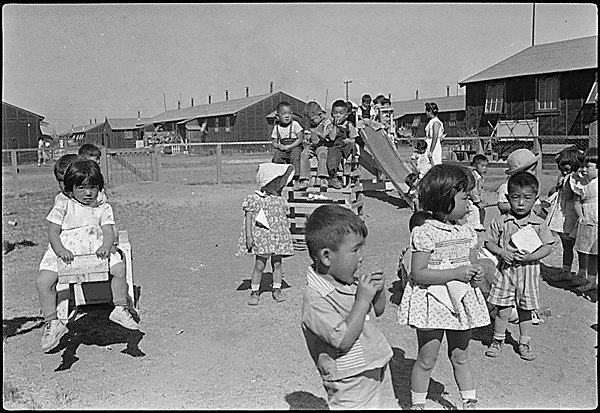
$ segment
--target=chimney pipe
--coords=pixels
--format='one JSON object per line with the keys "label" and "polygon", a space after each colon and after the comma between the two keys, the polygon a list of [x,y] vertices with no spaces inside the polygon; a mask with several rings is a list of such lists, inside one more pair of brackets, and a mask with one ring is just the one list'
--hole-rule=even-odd
{"label": "chimney pipe", "polygon": [[138,119],[140,119],[140,111],[139,110],[137,111],[138,115]]}
{"label": "chimney pipe", "polygon": [[229,97],[228,93],[228,89],[225,89],[225,100],[227,101]]}
{"label": "chimney pipe", "polygon": [[273,82],[270,82],[270,93],[273,93]]}
{"label": "chimney pipe", "polygon": [[416,92],[416,96],[415,99],[417,100],[420,98],[418,96],[419,92],[417,88]]}
{"label": "chimney pipe", "polygon": [[211,96],[209,93],[208,98],[208,102],[210,105],[211,101]]}
{"label": "chimney pipe", "polygon": [[181,102],[182,101],[178,100],[178,109],[181,109]]}
{"label": "chimney pipe", "polygon": [[94,124],[98,123],[97,122],[95,117],[94,120]]}
{"label": "chimney pipe", "polygon": [[446,86],[447,90],[447,96],[450,96],[450,86],[448,85]]}
{"label": "chimney pipe", "polygon": [[388,98],[390,101],[391,103],[391,93],[388,93]]}
{"label": "chimney pipe", "polygon": [[195,106],[194,105],[194,98],[191,98],[191,107]]}
{"label": "chimney pipe", "polygon": [[90,126],[92,123],[92,119],[90,117]]}
{"label": "chimney pipe", "polygon": [[249,97],[249,87],[246,87],[245,89],[245,93],[246,97]]}

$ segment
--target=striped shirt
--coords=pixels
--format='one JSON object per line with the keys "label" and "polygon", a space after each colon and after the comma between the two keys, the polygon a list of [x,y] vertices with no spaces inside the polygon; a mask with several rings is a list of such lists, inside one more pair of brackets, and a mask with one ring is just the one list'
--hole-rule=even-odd
{"label": "striped shirt", "polygon": [[393,353],[389,343],[377,326],[377,319],[372,305],[365,319],[363,330],[353,345],[349,350],[338,349],[347,331],[346,320],[355,301],[356,284],[348,285],[334,284],[315,272],[311,265],[308,270],[307,278],[308,284],[304,294],[302,317],[302,328],[309,352],[323,379],[327,381],[333,381],[355,376],[365,371],[385,366],[391,358]]}

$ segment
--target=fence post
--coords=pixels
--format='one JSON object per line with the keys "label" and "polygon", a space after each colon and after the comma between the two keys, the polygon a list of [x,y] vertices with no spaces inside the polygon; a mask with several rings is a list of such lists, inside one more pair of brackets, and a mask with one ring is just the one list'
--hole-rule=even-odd
{"label": "fence post", "polygon": [[13,183],[15,198],[19,198],[19,189],[18,178],[17,173],[18,175],[17,156],[17,151],[15,150],[11,150],[11,163],[12,167]]}
{"label": "fence post", "polygon": [[536,166],[536,175],[539,179],[541,178],[542,166],[542,150],[541,143],[539,137],[535,136],[534,135],[533,142],[533,153],[537,155],[539,154],[540,155],[539,160]]}
{"label": "fence post", "polygon": [[110,181],[108,164],[107,151],[106,147],[102,146],[101,149],[101,161],[100,163],[101,167],[101,171],[104,177],[106,185],[111,183]]}
{"label": "fence post", "polygon": [[220,185],[222,184],[222,145],[217,143],[216,147],[217,165],[217,184]]}
{"label": "fence post", "polygon": [[476,148],[477,154],[484,154],[484,150],[482,142],[482,138],[476,138],[476,144],[477,150]]}
{"label": "fence post", "polygon": [[154,170],[156,173],[156,181],[160,183],[162,165],[161,164],[161,152],[155,146],[154,149],[152,153],[152,160],[153,178],[154,176]]}

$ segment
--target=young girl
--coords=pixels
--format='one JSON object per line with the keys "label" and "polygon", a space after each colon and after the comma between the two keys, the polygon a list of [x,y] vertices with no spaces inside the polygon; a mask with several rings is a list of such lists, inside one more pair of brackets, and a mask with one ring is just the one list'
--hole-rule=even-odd
{"label": "young girl", "polygon": [[111,226],[114,222],[112,207],[107,203],[97,205],[98,192],[104,188],[104,180],[98,165],[93,160],[78,160],[69,165],[64,176],[64,190],[68,197],[58,197],[52,209],[47,217],[49,246],[41,261],[36,285],[41,308],[45,323],[42,339],[42,348],[46,353],[58,345],[62,336],[68,331],[67,326],[57,319],[56,302],[56,286],[58,279],[58,258],[67,263],[72,262],[75,255],[95,253],[100,259],[108,259],[112,277],[111,288],[115,307],[109,316],[110,320],[119,324],[128,329],[137,330],[139,326],[127,309],[127,287],[125,267],[118,253],[110,253],[114,235]]}
{"label": "young girl", "polygon": [[597,288],[598,220],[598,184],[597,147],[587,148],[584,154],[584,160],[580,169],[581,180],[572,187],[575,194],[574,208],[578,218],[578,226],[575,244],[575,249],[578,253],[579,265],[579,270],[577,275],[573,281],[572,286],[576,287],[576,291],[583,293]]}
{"label": "young girl", "polygon": [[236,255],[252,253],[257,256],[251,277],[251,295],[247,305],[257,305],[259,301],[259,289],[262,276],[267,261],[270,256],[273,273],[272,297],[278,301],[285,301],[286,299],[281,290],[282,280],[282,257],[293,255],[293,245],[287,218],[287,203],[281,195],[282,189],[291,181],[294,170],[292,165],[269,163],[259,164],[258,172],[256,177],[260,190],[246,197],[242,204],[245,214],[244,227],[238,243],[238,251]]}
{"label": "young girl", "polygon": [[551,206],[546,221],[549,229],[559,236],[562,244],[563,253],[562,260],[562,269],[560,274],[553,280],[560,281],[571,281],[571,268],[573,263],[575,238],[578,218],[574,208],[574,199],[575,195],[572,188],[575,181],[574,177],[577,173],[583,160],[583,153],[574,147],[564,148],[556,157],[556,162],[560,172],[556,185],[551,188],[548,194],[549,197],[555,196],[556,197]]}
{"label": "young girl", "polygon": [[467,169],[456,165],[441,164],[433,167],[424,177],[419,186],[419,202],[421,209],[430,213],[434,217],[412,230],[410,237],[412,256],[410,277],[398,310],[398,324],[409,325],[416,329],[419,351],[412,371],[411,390],[413,409],[424,409],[430,375],[436,363],[442,338],[446,334],[450,359],[453,366],[455,379],[460,391],[464,408],[474,408],[476,404],[476,391],[468,357],[468,348],[472,329],[490,324],[487,304],[477,284],[483,281],[483,268],[475,264],[477,260],[477,235],[472,227],[458,224],[468,211],[468,194],[474,183]]}

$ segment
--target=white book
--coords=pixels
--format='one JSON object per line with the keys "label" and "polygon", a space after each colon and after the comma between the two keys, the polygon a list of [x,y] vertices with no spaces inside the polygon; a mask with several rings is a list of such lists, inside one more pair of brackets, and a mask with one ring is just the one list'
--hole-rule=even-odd
{"label": "white book", "polygon": [[513,243],[521,253],[532,253],[544,245],[536,232],[530,224],[521,229],[511,236],[511,240]]}

